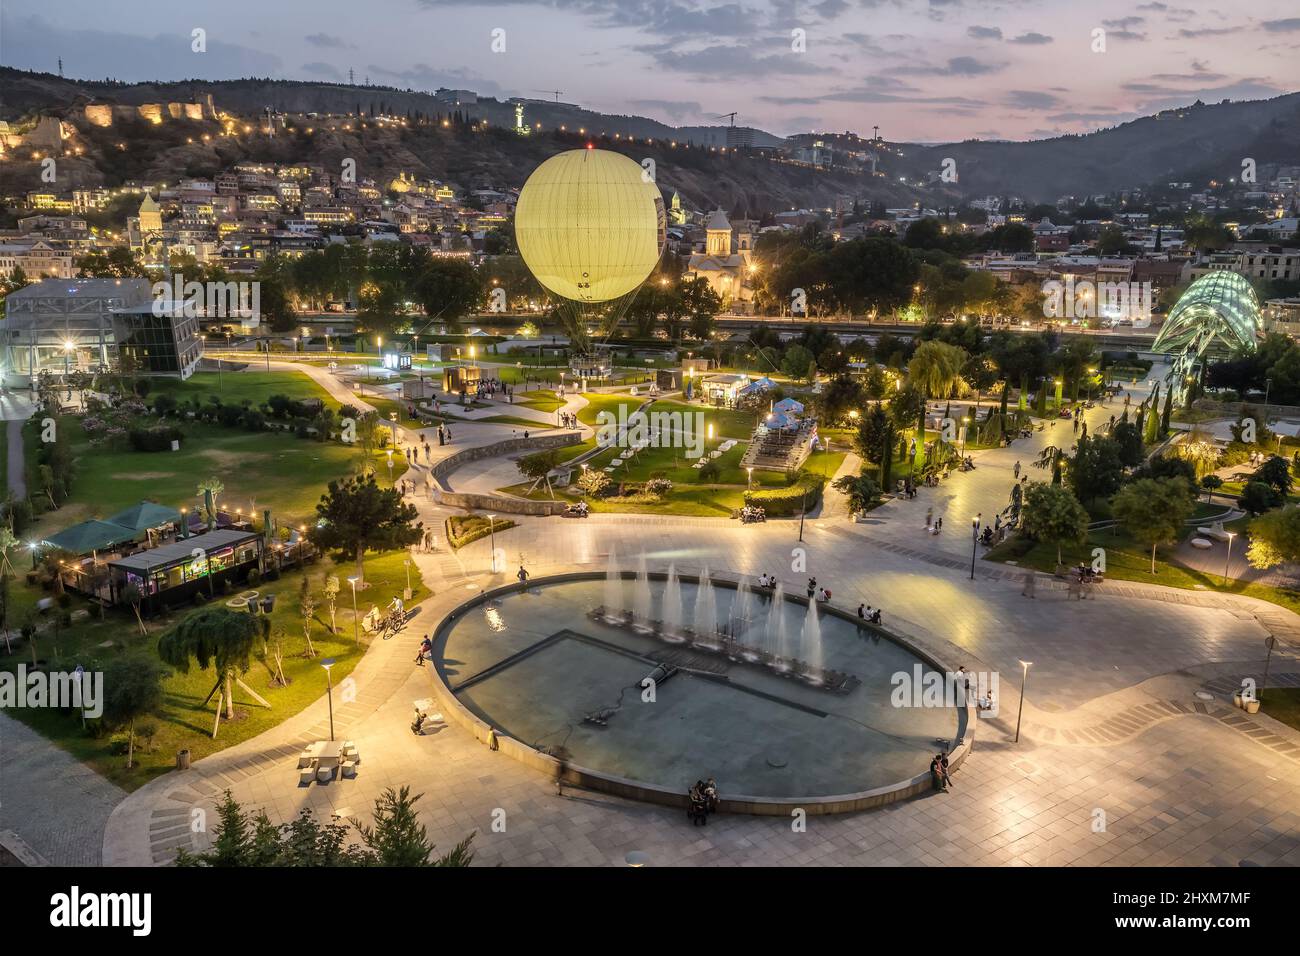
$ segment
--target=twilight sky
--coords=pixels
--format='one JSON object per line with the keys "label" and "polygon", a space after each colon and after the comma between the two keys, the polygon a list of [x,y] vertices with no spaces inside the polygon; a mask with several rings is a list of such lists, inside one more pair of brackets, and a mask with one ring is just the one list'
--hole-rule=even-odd
{"label": "twilight sky", "polygon": [[[0,64],[55,72],[59,56],[69,77],[134,80],[257,76],[346,81],[349,68],[375,83],[428,90],[447,85],[499,96],[547,96],[543,89],[561,89],[561,99],[605,112],[642,114],[676,125],[716,124],[718,114],[738,111],[737,122],[781,133],[850,129],[869,134],[873,124],[891,141],[937,141],[975,137],[1025,139],[1088,131],[1193,100],[1257,99],[1300,90],[1300,8],[1294,0],[1152,0],[491,0],[58,0],[0,0]],[[191,31],[206,30],[207,52],[191,51]],[[1094,30],[1105,30],[1105,52],[1093,52]],[[495,30],[504,30],[504,51],[493,52]],[[793,30],[803,30],[804,49],[797,52]]]}

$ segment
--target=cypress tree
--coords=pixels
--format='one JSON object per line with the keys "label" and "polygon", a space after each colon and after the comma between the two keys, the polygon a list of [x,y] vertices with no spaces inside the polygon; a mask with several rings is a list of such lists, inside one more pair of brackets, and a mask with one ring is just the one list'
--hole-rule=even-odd
{"label": "cypress tree", "polygon": [[1164,438],[1169,434],[1172,409],[1172,389],[1165,389],[1165,399],[1161,415],[1159,437]]}

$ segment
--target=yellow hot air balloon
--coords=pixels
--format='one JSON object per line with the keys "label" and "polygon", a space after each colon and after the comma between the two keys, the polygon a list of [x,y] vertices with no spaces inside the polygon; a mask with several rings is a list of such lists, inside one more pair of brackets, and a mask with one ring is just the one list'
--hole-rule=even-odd
{"label": "yellow hot air balloon", "polygon": [[522,258],[538,281],[556,296],[584,303],[599,303],[621,298],[636,289],[656,266],[666,239],[666,217],[663,199],[656,184],[644,176],[641,165],[617,152],[589,148],[567,151],[551,157],[535,169],[521,190],[515,213],[515,239]]}

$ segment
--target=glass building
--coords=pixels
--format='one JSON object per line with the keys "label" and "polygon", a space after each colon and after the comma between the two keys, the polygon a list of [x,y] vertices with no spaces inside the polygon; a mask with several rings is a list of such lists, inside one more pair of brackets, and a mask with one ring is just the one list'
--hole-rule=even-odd
{"label": "glass building", "polygon": [[1255,292],[1247,279],[1236,272],[1223,270],[1208,273],[1195,280],[1170,311],[1153,345],[1153,351],[1164,353],[1181,353],[1196,359],[1209,352],[1227,354],[1241,350],[1254,351],[1257,337],[1263,328],[1263,321]]}
{"label": "glass building", "polygon": [[203,354],[197,318],[178,307],[156,308],[150,280],[139,278],[129,279],[96,278],[92,279],[48,279],[12,292],[6,299],[6,318],[0,325],[0,339],[4,346],[3,382],[7,385],[28,385],[41,371],[59,375],[72,371],[114,368],[125,360],[135,374],[189,378]]}

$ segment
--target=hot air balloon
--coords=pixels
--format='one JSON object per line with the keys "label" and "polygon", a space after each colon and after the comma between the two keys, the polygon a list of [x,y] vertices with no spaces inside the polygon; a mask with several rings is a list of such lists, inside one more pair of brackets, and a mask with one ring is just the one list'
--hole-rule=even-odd
{"label": "hot air balloon", "polygon": [[576,341],[586,342],[586,321],[600,315],[607,330],[611,330],[637,290],[657,264],[666,240],[666,213],[660,190],[635,161],[617,152],[589,148],[563,152],[546,160],[532,173],[521,190],[515,213],[515,238],[521,257],[540,284],[565,303],[560,312]]}

